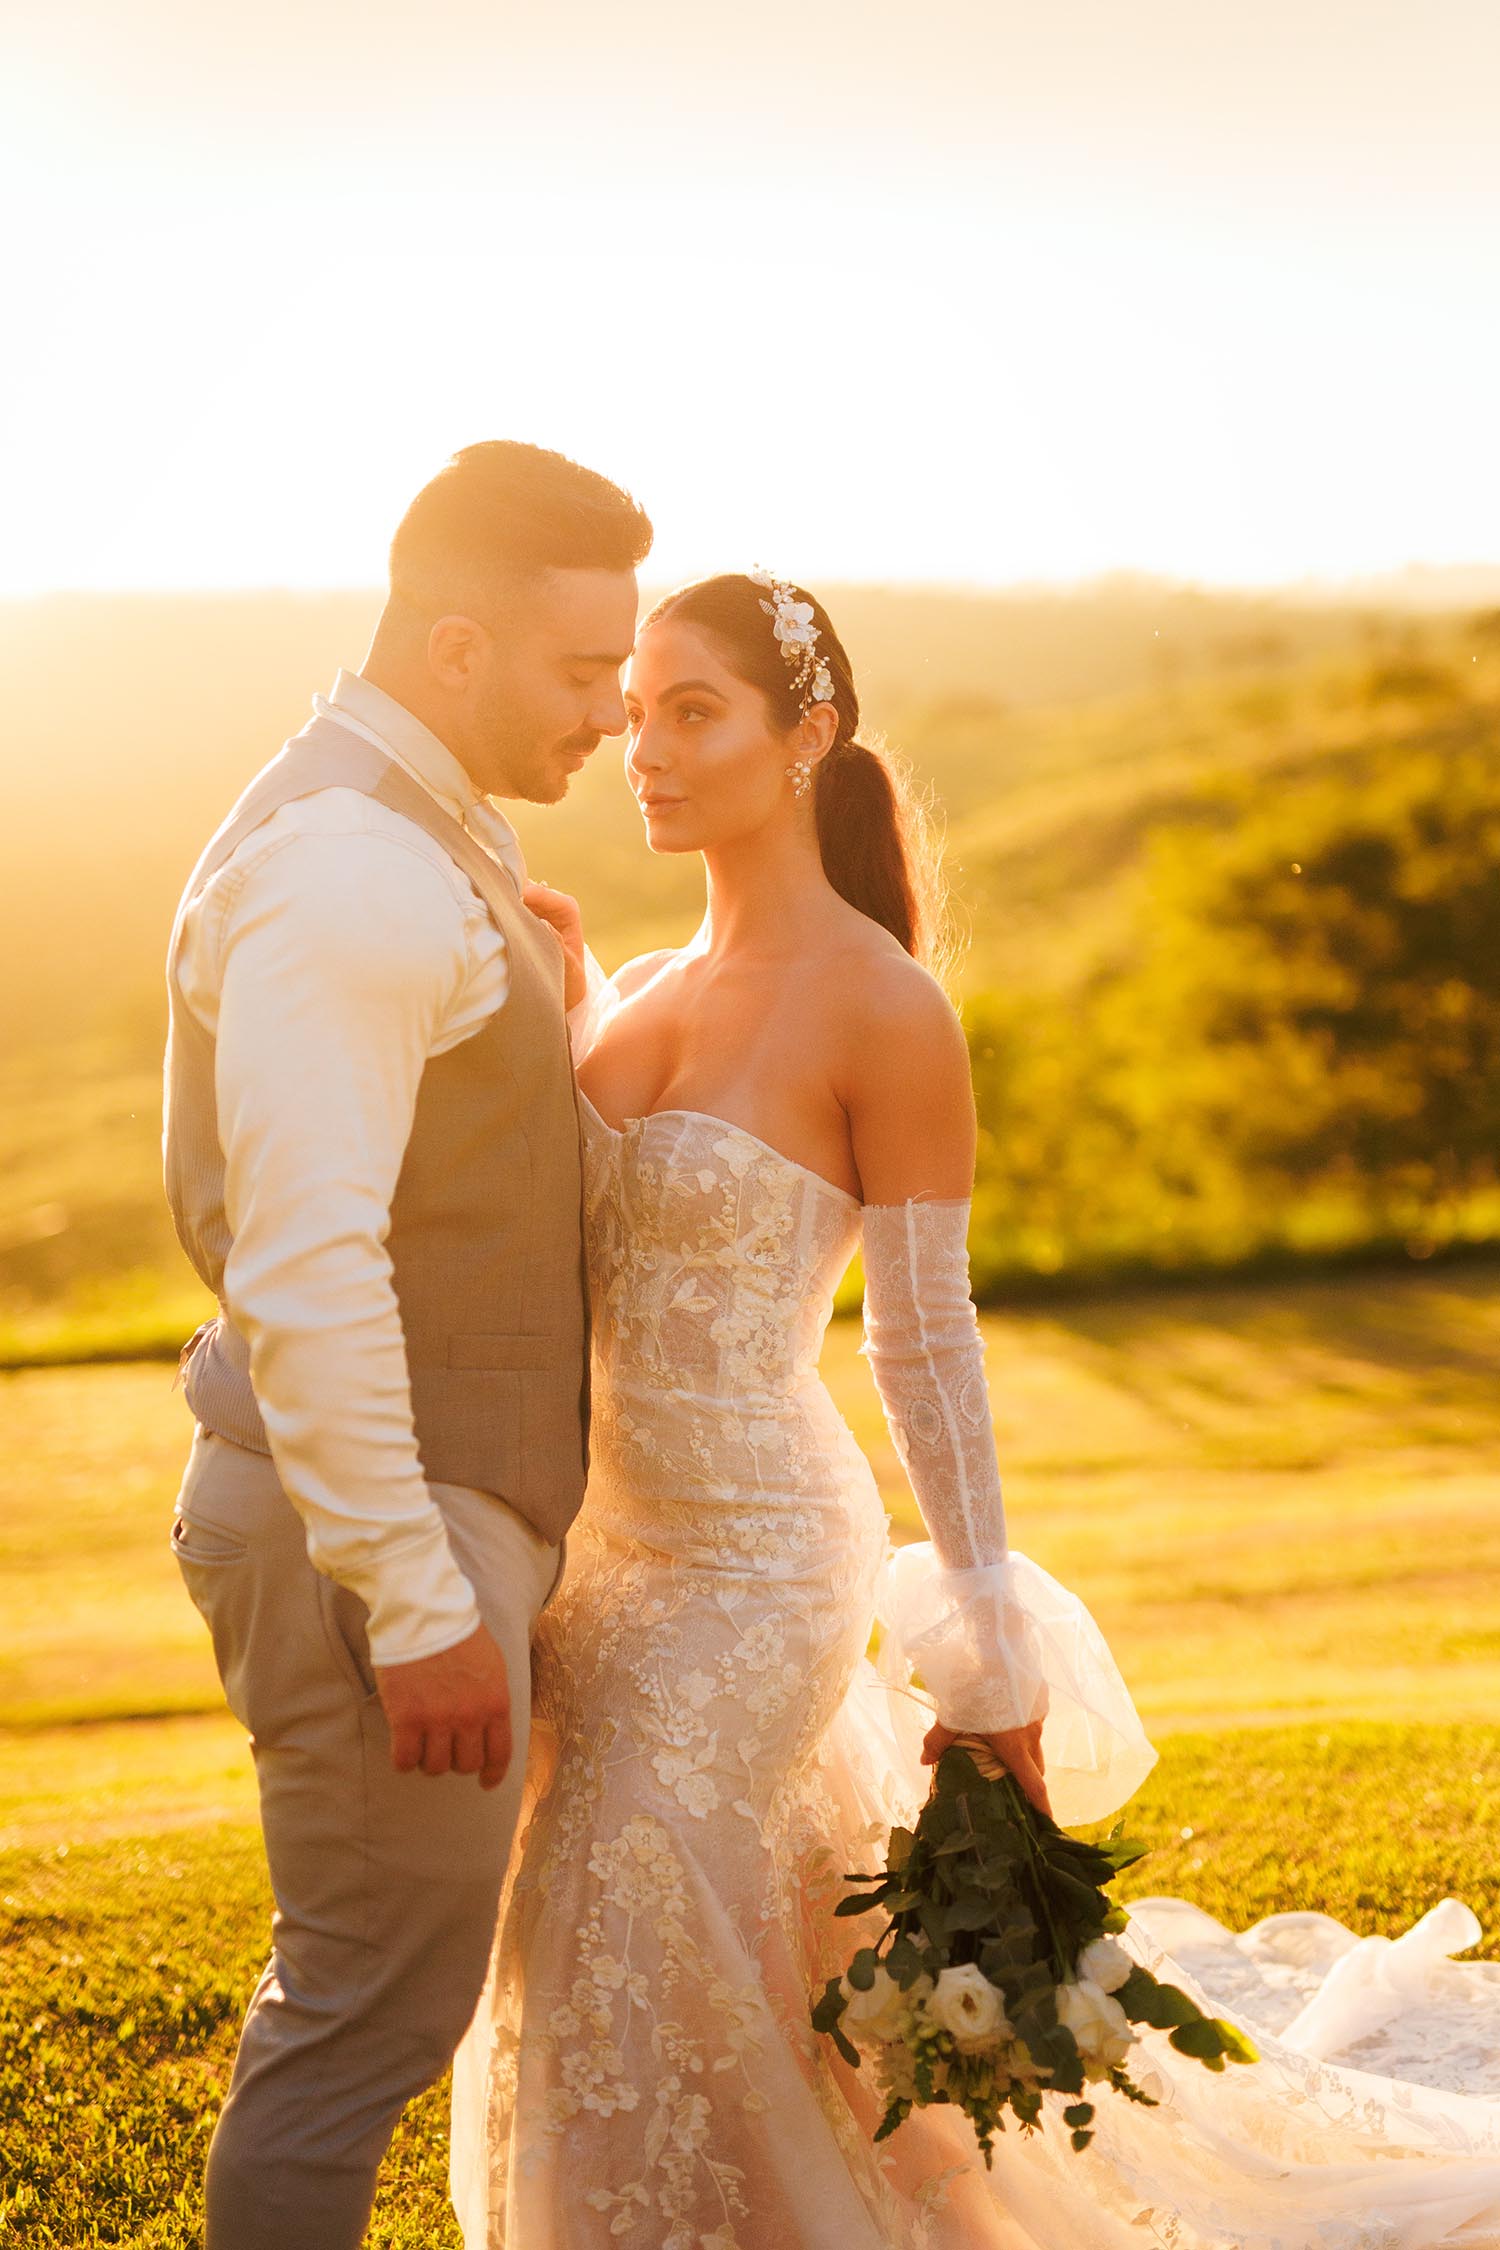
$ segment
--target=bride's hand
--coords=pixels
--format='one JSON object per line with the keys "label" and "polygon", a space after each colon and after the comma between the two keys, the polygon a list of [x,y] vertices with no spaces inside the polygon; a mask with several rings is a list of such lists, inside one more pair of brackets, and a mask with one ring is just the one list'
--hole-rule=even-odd
{"label": "bride's hand", "polygon": [[528,882],[522,894],[523,902],[529,910],[553,929],[561,941],[565,957],[565,1008],[569,1011],[581,1003],[588,993],[581,911],[575,898],[535,880]]}
{"label": "bride's hand", "polygon": [[[1028,1798],[1037,1809],[1050,1817],[1051,1807],[1044,1776],[1044,1761],[1041,1743],[1042,1722],[1038,1720],[1026,1728],[973,1736],[988,1745],[1000,1761],[1018,1782]],[[935,1722],[925,1737],[922,1754],[923,1764],[935,1765],[946,1750],[962,1737],[955,1731]]]}

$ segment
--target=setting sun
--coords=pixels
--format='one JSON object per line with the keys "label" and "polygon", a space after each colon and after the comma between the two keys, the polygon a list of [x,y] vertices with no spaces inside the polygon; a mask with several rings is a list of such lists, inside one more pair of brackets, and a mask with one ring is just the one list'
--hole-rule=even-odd
{"label": "setting sun", "polygon": [[225,25],[165,0],[140,8],[64,7],[12,34],[0,168],[15,226],[6,255],[16,341],[5,374],[3,588],[372,584],[401,498],[457,444],[514,433],[600,463],[652,508],[661,578],[768,555],[809,577],[999,583],[1132,569],[1241,584],[1490,559],[1500,548],[1500,470],[1490,428],[1500,369],[1494,241],[1500,228],[1499,18],[1476,1],[1416,11],[1277,5],[1215,23],[1170,0],[1123,12],[1097,0],[1036,12],[951,0],[919,19],[891,3],[809,6],[761,39],[746,19],[676,5],[452,8],[428,31],[390,9],[350,19],[329,5]]}

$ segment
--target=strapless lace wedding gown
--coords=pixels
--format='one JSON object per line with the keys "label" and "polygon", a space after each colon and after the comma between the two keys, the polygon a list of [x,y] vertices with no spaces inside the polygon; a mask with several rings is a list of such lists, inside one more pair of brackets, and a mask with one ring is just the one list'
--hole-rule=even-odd
{"label": "strapless lace wedding gown", "polygon": [[874,1865],[892,1820],[911,1821],[927,1786],[916,1756],[928,1714],[876,1676],[865,1655],[887,1550],[886,1517],[871,1473],[817,1374],[833,1293],[861,1234],[856,1201],[734,1126],[672,1110],[613,1129],[585,1118],[597,1377],[592,1479],[561,1590],[541,1621],[529,1817],[503,1904],[492,1981],[456,2063],[451,2177],[467,2250],[1143,2250],[1422,2250],[1435,2245],[1500,2246],[1500,1973],[1443,1960],[1478,1934],[1452,1905],[1401,1947],[1366,1949],[1321,1916],[1281,1916],[1240,1940],[1170,1900],[1141,1909],[1131,1942],[1160,1971],[1162,1942],[1258,2035],[1263,2063],[1214,2077],[1152,2038],[1141,2063],[1163,2105],[1148,2111],[1105,2098],[1095,2146],[1076,2157],[1061,2132],[1003,2137],[988,2175],[959,2116],[921,2112],[877,2149],[870,2085],[808,2028],[809,1997],[843,1967],[851,1925],[833,1920],[844,1870]]}

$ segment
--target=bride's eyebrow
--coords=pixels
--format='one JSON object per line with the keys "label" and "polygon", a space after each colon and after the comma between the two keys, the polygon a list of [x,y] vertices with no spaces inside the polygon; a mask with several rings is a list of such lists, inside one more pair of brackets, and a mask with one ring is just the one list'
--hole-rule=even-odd
{"label": "bride's eyebrow", "polygon": [[706,680],[691,679],[677,683],[663,692],[659,700],[664,703],[676,697],[689,692],[705,692],[719,700],[724,700],[722,693]]}

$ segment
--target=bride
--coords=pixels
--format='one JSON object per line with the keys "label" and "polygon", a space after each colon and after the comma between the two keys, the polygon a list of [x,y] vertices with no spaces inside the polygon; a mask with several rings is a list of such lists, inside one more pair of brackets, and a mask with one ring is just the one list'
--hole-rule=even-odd
{"label": "bride", "polygon": [[[1093,1621],[1047,1575],[1008,1551],[965,1245],[976,1132],[963,1035],[921,961],[927,933],[911,828],[889,769],[859,738],[850,665],[825,611],[799,588],[731,574],[672,595],[646,620],[628,673],[628,773],[654,851],[703,853],[708,912],[694,941],[592,982],[581,1066],[596,1374],[592,1480],[562,1588],[540,1625],[531,1812],[503,1905],[491,1980],[455,2068],[451,2183],[469,2250],[1138,2250],[1392,2250],[1500,2244],[1500,1973],[1448,1963],[1479,1931],[1453,1901],[1395,1946],[1353,1938],[1321,1916],[1277,1916],[1242,1944],[1177,1901],[1137,1906],[1129,1942],[1154,1968],[1212,1991],[1256,2032],[1263,2062],[1214,2077],[1152,2038],[1145,2065],[1159,2108],[1104,2101],[1093,2147],[1075,2156],[1060,2129],[1001,2139],[988,2175],[957,2112],[926,2109],[877,2148],[874,2088],[809,2029],[810,2000],[859,1942],[833,1913],[845,1871],[877,1865],[890,1823],[915,1817],[929,1764],[958,1731],[984,1734],[1036,1802],[1077,1823],[1123,1804],[1153,1759]],[[867,1355],[931,1542],[891,1558],[877,1485],[817,1374],[833,1293],[856,1247],[863,1249]],[[536,887],[531,901],[564,936],[576,1001],[587,973],[573,902]],[[878,1606],[887,1631],[879,1675],[864,1654]],[[913,1664],[937,1704],[934,1716],[901,1690]],[[1359,2040],[1358,2069],[1326,2060]]]}

